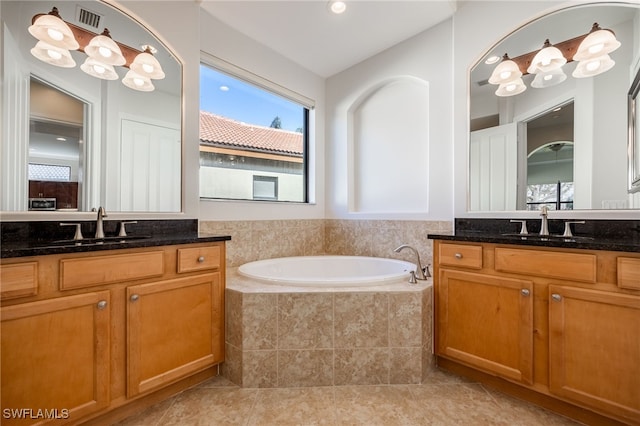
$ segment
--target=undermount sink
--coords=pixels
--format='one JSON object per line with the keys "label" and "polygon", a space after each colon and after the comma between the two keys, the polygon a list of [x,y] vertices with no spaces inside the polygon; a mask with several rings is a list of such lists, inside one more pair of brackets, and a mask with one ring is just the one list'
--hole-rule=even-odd
{"label": "undermount sink", "polygon": [[151,238],[151,236],[108,236],[110,237],[98,238],[84,238],[80,240],[61,240],[55,241],[49,244],[44,244],[50,246],[84,246],[104,244],[119,244],[126,243],[132,241]]}
{"label": "undermount sink", "polygon": [[574,236],[552,235],[526,234],[512,233],[503,233],[502,236],[513,237],[518,237],[523,240],[542,241],[560,241],[571,242],[588,241],[592,241],[595,239],[593,237],[581,236]]}

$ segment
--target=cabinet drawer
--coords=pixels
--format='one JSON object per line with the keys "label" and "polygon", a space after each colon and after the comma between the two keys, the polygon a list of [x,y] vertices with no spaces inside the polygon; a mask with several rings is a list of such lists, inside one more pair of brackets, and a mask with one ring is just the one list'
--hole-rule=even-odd
{"label": "cabinet drawer", "polygon": [[640,290],[640,258],[635,258],[617,257],[617,283],[619,287],[634,290]]}
{"label": "cabinet drawer", "polygon": [[439,264],[442,265],[455,266],[476,269],[482,269],[482,246],[476,245],[446,244],[440,244],[439,249]]}
{"label": "cabinet drawer", "polygon": [[28,296],[36,295],[38,288],[38,262],[26,262],[24,263],[5,265],[0,265],[1,298],[4,299]]}
{"label": "cabinet drawer", "polygon": [[60,289],[65,290],[131,280],[162,276],[164,272],[164,252],[160,251],[133,253],[69,259],[60,260]]}
{"label": "cabinet drawer", "polygon": [[210,269],[220,268],[220,246],[208,246],[206,247],[199,247],[178,249],[177,264],[177,272],[180,273]]}
{"label": "cabinet drawer", "polygon": [[495,248],[495,267],[497,271],[538,276],[594,283],[596,279],[596,256],[591,254],[570,253],[536,250],[501,248]]}

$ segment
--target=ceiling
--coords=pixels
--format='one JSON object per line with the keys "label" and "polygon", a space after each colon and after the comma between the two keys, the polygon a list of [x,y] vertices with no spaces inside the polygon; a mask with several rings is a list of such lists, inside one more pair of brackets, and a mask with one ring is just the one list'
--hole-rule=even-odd
{"label": "ceiling", "polygon": [[330,77],[451,17],[455,11],[457,2],[453,0],[412,0],[408,1],[388,0],[346,0],[347,10],[338,16],[328,10],[329,0],[250,1],[240,0],[231,1],[201,0],[202,9],[231,27],[266,46],[294,62],[322,77]]}

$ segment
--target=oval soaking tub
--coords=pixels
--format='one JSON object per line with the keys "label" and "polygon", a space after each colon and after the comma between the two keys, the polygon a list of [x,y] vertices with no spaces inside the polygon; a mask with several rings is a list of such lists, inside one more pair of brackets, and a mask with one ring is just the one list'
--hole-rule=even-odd
{"label": "oval soaking tub", "polygon": [[350,287],[384,285],[402,280],[407,281],[409,277],[409,272],[415,269],[415,265],[409,262],[393,259],[358,256],[330,256],[308,256],[290,257],[261,260],[247,263],[239,267],[238,271],[240,275],[276,285],[315,286],[316,287]]}

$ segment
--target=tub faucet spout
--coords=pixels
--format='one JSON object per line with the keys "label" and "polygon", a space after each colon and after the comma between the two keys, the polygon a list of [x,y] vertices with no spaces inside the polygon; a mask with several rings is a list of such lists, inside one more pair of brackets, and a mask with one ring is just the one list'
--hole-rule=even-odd
{"label": "tub faucet spout", "polygon": [[[403,244],[395,249],[394,252],[399,253],[405,248],[411,250],[415,254],[416,260],[416,270],[414,274],[416,279],[421,280],[426,280],[430,275],[428,271],[428,267],[423,269],[421,262],[419,254],[417,250],[411,246],[407,245],[408,244]],[[426,268],[427,274],[424,273]]]}

